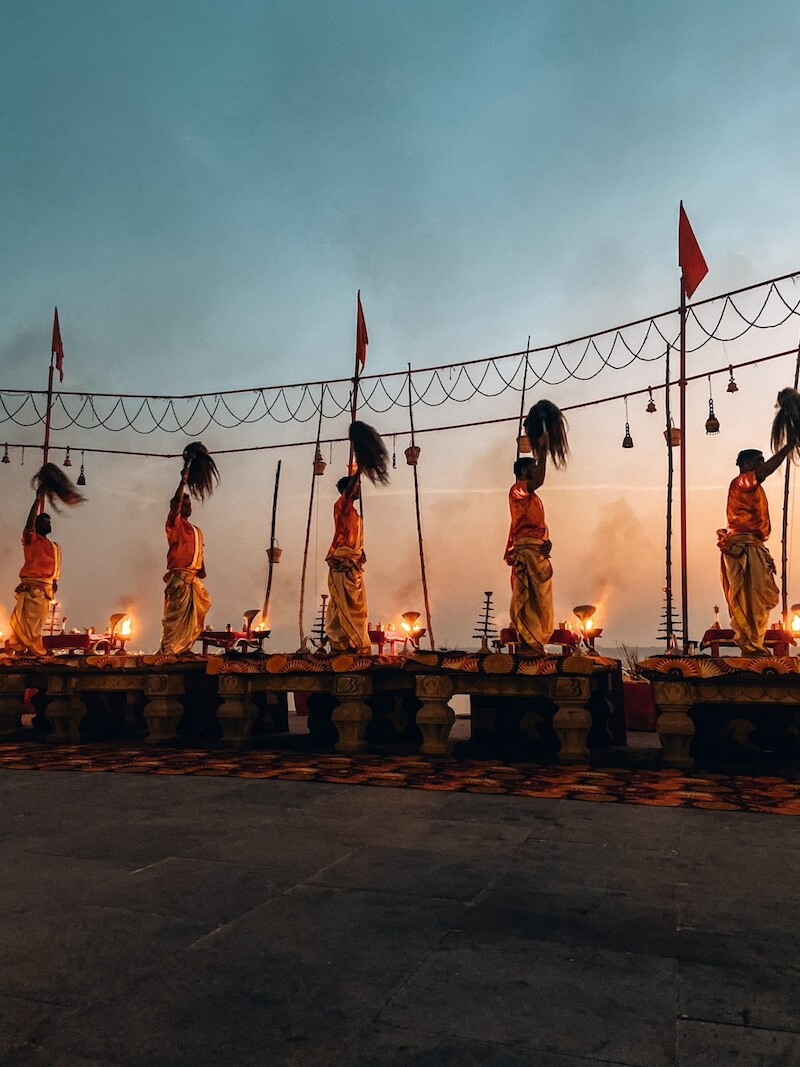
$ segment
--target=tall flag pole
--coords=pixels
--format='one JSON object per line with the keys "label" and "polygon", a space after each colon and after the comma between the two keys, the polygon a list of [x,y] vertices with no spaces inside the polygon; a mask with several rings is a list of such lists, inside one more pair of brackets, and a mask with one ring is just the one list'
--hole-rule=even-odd
{"label": "tall flag pole", "polygon": [[[784,476],[783,499],[781,531],[781,613],[784,631],[789,628],[788,594],[788,529],[789,517],[790,477],[795,468],[792,463],[788,462],[785,467]],[[794,378],[794,389],[797,390],[800,383],[800,344],[799,342],[796,360]]]}
{"label": "tall flag pole", "polygon": [[526,346],[525,361],[523,377],[522,389],[520,401],[520,410],[518,423],[517,440],[517,460],[520,456],[520,439],[523,434],[523,430],[525,410],[525,399],[527,380],[529,365],[530,343],[530,336],[529,334]]}
{"label": "tall flag pole", "polygon": [[681,528],[681,580],[683,652],[688,653],[689,637],[688,606],[688,545],[687,522],[687,464],[686,460],[688,433],[686,418],[686,331],[687,303],[707,273],[708,268],[681,201],[679,210],[678,261],[681,271],[680,304],[680,352],[679,391],[681,439],[680,470]]}
{"label": "tall flag pole", "polygon": [[672,520],[674,467],[672,436],[672,423],[670,401],[670,359],[671,347],[667,344],[665,358],[665,438],[667,446],[667,480],[666,513],[665,570],[665,635],[667,651],[673,651],[676,646],[673,613],[672,561],[672,540],[673,524]]}
{"label": "tall flag pole", "polygon": [[43,464],[48,462],[50,435],[54,369],[58,370],[60,382],[63,382],[63,361],[64,355],[57,306],[54,313],[47,395],[45,423],[45,432],[43,448]]}
{"label": "tall flag pole", "polygon": [[[351,422],[355,422],[357,415],[359,382],[360,376],[365,366],[369,339],[359,290],[357,294],[357,311],[355,357],[355,362],[351,400]],[[349,470],[352,474],[354,457],[353,445],[351,441],[349,453]]]}

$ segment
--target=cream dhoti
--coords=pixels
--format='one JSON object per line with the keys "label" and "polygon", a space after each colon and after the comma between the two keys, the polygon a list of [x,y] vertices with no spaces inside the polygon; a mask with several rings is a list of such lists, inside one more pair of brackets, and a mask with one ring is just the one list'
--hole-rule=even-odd
{"label": "cream dhoti", "polygon": [[770,613],[779,603],[780,595],[775,580],[776,567],[771,555],[760,538],[752,534],[744,533],[731,534],[721,529],[718,533],[718,543],[721,553],[721,581],[737,645],[743,653],[767,653],[764,643]]}
{"label": "cream dhoti", "polygon": [[205,620],[211,605],[211,600],[206,588],[196,573],[190,570],[177,569],[169,571],[165,577],[165,597],[162,624],[162,638],[161,651],[165,653],[180,653],[189,649],[196,642],[204,628]]}
{"label": "cream dhoti", "polygon": [[42,634],[54,595],[52,581],[27,578],[22,580],[15,590],[16,602],[10,621],[11,638],[8,643],[9,647],[16,651],[25,651],[42,656],[46,654],[42,638]]}
{"label": "cream dhoti", "polygon": [[521,645],[542,653],[554,630],[554,616],[552,586],[553,569],[549,558],[542,549],[546,546],[549,550],[549,542],[522,539],[508,551],[507,558],[512,567],[512,591],[510,607],[510,622],[517,631]]}
{"label": "cream dhoti", "polygon": [[354,552],[344,546],[331,551],[327,558],[329,569],[328,585],[330,597],[327,608],[325,626],[332,651],[358,651],[370,654],[371,648],[368,632],[368,608],[363,576],[362,551]]}

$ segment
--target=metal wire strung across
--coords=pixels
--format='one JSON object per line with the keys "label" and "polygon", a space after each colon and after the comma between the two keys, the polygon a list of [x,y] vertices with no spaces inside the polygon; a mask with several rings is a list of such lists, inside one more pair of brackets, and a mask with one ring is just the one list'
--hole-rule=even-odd
{"label": "metal wire strung across", "polygon": [[[409,406],[439,408],[448,403],[467,404],[477,396],[488,399],[541,386],[556,387],[571,381],[588,382],[607,370],[623,370],[635,363],[654,363],[664,358],[666,347],[675,344],[678,334],[678,308],[549,346],[438,366],[360,377],[360,408],[378,415]],[[114,433],[129,431],[145,436],[158,432],[197,436],[211,428],[234,429],[263,422],[304,424],[320,418],[335,419],[350,409],[352,379],[339,379],[176,396],[62,392],[54,392],[51,417],[53,431],[102,429]],[[798,275],[790,274],[697,302],[688,308],[689,321],[697,328],[698,342],[686,352],[697,352],[711,341],[734,342],[753,329],[775,329],[800,314],[800,295],[795,301],[787,296]],[[46,392],[37,390],[0,390],[0,422],[27,428],[40,425],[45,421]],[[721,373],[786,355],[778,352],[742,362],[729,363],[702,375]],[[432,427],[422,432],[478,426],[513,420],[499,418]],[[74,449],[132,455],[172,455],[167,453],[91,448],[75,443]],[[619,399],[622,393],[564,407],[573,410]],[[746,311],[744,295],[759,292],[756,310]],[[263,445],[216,451],[252,451],[279,446]],[[285,443],[280,447],[297,447],[310,442]],[[646,390],[626,390],[627,397]]]}

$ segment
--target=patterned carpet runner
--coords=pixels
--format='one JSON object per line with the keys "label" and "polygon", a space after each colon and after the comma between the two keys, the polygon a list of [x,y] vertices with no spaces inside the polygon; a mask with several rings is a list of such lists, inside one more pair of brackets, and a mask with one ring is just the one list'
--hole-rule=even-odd
{"label": "patterned carpet runner", "polygon": [[136,773],[167,775],[223,776],[503,795],[789,815],[800,815],[800,782],[779,777],[676,772],[670,770],[592,769],[586,767],[394,756],[281,753],[258,751],[231,752],[185,747],[145,749],[118,742],[51,746],[46,744],[6,743],[0,745],[0,770],[19,770]]}

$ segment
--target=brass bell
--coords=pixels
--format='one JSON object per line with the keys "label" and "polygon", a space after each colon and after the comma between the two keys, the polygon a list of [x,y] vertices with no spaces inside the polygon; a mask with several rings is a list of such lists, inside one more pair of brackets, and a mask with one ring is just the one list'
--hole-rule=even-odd
{"label": "brass bell", "polygon": [[625,435],[623,439],[622,446],[623,449],[630,449],[634,448],[634,442],[630,432],[630,428],[628,423],[626,421],[625,428]]}
{"label": "brass bell", "polygon": [[11,462],[9,457],[8,450],[8,445],[6,444],[4,448],[4,451],[1,462],[4,464],[8,464]]}
{"label": "brass bell", "polygon": [[72,467],[72,462],[70,456],[70,449],[68,445],[66,452],[65,458],[63,464],[64,467]]}

